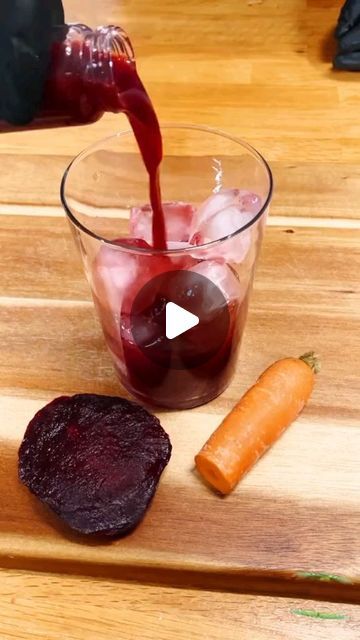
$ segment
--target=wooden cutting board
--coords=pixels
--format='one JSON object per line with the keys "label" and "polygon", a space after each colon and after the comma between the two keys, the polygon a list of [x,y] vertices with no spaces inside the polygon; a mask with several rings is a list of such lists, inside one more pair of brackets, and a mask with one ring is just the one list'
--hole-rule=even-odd
{"label": "wooden cutting board", "polygon": [[195,589],[185,589],[85,577],[7,570],[1,570],[0,593],[1,606],[0,631],[1,640],[64,640],[127,640],[189,640],[233,640],[238,637],[244,640],[327,640],[334,637],[343,640],[358,640],[358,631],[360,623],[360,608],[356,605],[279,597],[270,597]]}
{"label": "wooden cutting board", "polygon": [[[157,412],[173,443],[173,455],[152,505],[141,525],[127,538],[103,545],[72,534],[47,510],[41,506],[17,480],[17,450],[28,421],[41,406],[61,393],[91,392],[125,394],[116,381],[95,315],[75,248],[60,210],[54,209],[51,216],[0,215],[0,269],[2,273],[0,303],[1,448],[0,465],[0,566],[113,575],[150,581],[276,593],[313,594],[356,602],[360,600],[359,505],[360,469],[360,393],[358,372],[360,351],[358,275],[360,271],[359,232],[356,221],[339,228],[292,226],[291,217],[285,227],[270,223],[268,227],[243,347],[234,382],[220,398],[205,406],[186,412]],[[322,367],[311,402],[295,424],[245,478],[231,496],[222,499],[206,487],[194,471],[193,456],[248,385],[272,361],[282,356],[299,354],[311,348],[321,354]]]}
{"label": "wooden cutting board", "polygon": [[[210,405],[182,413],[158,413],[174,444],[174,454],[143,524],[128,538],[104,546],[73,536],[17,482],[17,450],[26,425],[37,409],[59,394],[80,392],[121,393],[102,339],[83,274],[58,203],[58,187],[64,167],[79,150],[125,125],[115,114],[94,125],[69,131],[6,135],[1,137],[0,272],[0,566],[134,577],[144,581],[296,594],[359,602],[360,562],[359,453],[360,449],[359,220],[359,75],[331,72],[331,37],[342,0],[259,0],[188,3],[103,0],[100,4],[65,0],[69,21],[122,24],[134,38],[139,68],[162,120],[193,122],[218,127],[248,139],[270,160],[277,186],[237,374],[229,389]],[[193,455],[245,389],[268,364],[281,356],[300,354],[311,347],[320,353],[323,367],[312,400],[303,415],[226,500],[206,489],[193,470]],[[191,591],[183,610],[215,610],[218,594],[197,604]],[[256,598],[249,638],[259,634],[258,616],[268,620],[268,608],[262,611]],[[268,637],[286,637],[281,609],[274,609],[279,622]],[[139,616],[139,634],[144,631],[137,595],[132,595],[128,604]],[[221,614],[213,624],[214,638],[229,610],[221,603]],[[329,620],[313,637],[330,637],[334,631]],[[150,613],[165,596],[158,590],[148,605]],[[293,624],[288,632],[293,640],[299,629]],[[231,605],[239,611],[238,599]]]}

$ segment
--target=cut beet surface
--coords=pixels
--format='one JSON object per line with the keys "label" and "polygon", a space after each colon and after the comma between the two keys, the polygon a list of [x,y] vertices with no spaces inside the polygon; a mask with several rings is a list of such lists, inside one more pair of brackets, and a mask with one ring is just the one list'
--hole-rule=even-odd
{"label": "cut beet surface", "polygon": [[47,505],[74,530],[86,534],[100,534],[110,536],[122,536],[134,529],[142,519],[152,499],[161,475],[171,456],[171,444],[158,419],[136,403],[121,398],[89,394],[81,394],[70,397],[66,396],[57,398],[38,412],[29,424],[19,451],[19,478],[41,501]]}

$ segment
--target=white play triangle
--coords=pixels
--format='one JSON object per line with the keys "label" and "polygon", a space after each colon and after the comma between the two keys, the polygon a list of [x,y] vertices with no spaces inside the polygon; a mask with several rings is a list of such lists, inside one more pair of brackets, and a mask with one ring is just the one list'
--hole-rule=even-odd
{"label": "white play triangle", "polygon": [[195,315],[176,304],[171,302],[166,304],[166,336],[169,340],[173,339],[199,324],[199,318]]}

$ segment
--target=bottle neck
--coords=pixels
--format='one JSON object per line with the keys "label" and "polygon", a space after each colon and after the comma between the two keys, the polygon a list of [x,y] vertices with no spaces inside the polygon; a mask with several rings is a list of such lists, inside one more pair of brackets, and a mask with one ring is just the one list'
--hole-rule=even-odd
{"label": "bottle neck", "polygon": [[81,73],[83,78],[91,83],[101,81],[105,84],[113,84],[112,62],[114,58],[122,58],[131,64],[135,63],[134,51],[126,33],[121,27],[113,26],[102,26],[93,30],[83,24],[71,24],[68,29],[65,39],[62,44],[63,56],[63,72],[68,73]]}
{"label": "bottle neck", "polygon": [[117,83],[118,70],[119,66],[126,71],[127,67],[135,68],[135,62],[134,53],[130,42],[125,32],[119,27],[114,26],[102,27],[93,30],[82,24],[70,25],[64,41],[54,43],[52,61],[45,92],[46,104],[53,103],[55,97],[58,104],[67,103],[68,108],[79,121],[90,121],[96,119],[105,111],[120,111]]}

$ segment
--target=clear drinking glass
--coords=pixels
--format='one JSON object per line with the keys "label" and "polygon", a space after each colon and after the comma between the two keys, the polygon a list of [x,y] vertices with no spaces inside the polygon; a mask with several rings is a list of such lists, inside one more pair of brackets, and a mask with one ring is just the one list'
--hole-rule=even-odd
{"label": "clear drinking glass", "polygon": [[[80,251],[106,341],[122,385],[141,402],[176,409],[185,409],[206,403],[221,393],[228,385],[233,374],[247,315],[250,292],[272,190],[272,175],[267,163],[258,152],[246,143],[216,130],[190,125],[170,125],[162,127],[164,157],[161,167],[161,186],[167,227],[168,251],[151,249],[151,212],[149,208],[148,179],[133,133],[129,131],[119,133],[83,151],[72,163],[65,173],[61,188],[62,202],[70,222],[76,243]],[[164,324],[161,337],[154,328],[154,313],[145,312],[145,307],[134,311],[134,300],[146,284],[171,273],[168,291],[180,286],[176,278],[179,271],[184,277],[181,295],[194,299],[203,322],[174,340],[166,339]],[[219,319],[220,307],[226,306],[227,319],[226,326]],[[137,313],[137,335],[132,323]],[[194,273],[201,281],[192,281]],[[171,301],[161,299],[159,305]]]}

